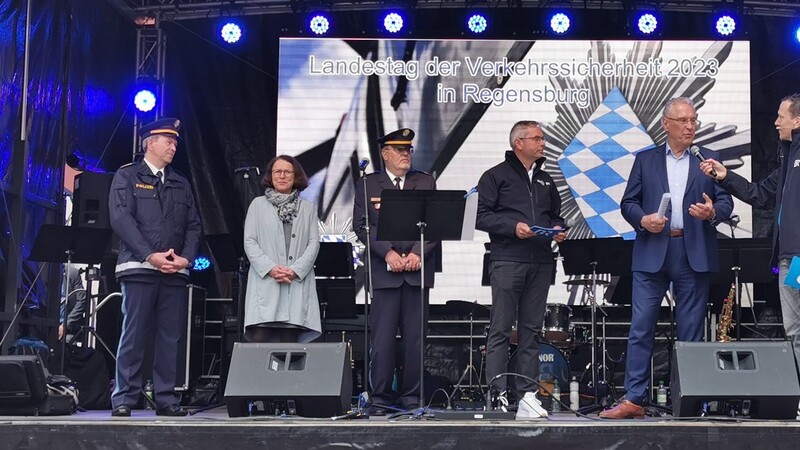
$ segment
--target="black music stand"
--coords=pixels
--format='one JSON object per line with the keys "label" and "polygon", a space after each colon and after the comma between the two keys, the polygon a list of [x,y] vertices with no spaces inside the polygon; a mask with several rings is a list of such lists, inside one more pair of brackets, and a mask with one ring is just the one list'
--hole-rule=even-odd
{"label": "black music stand", "polygon": [[[772,238],[743,239],[726,239],[718,241],[720,260],[720,272],[711,279],[731,283],[730,276],[725,276],[725,270],[727,269],[733,272],[733,282],[735,286],[735,305],[736,317],[735,321],[737,325],[741,324],[741,283],[771,283],[775,278],[771,266],[771,260],[773,248]],[[736,326],[736,340],[741,341],[741,326]]]}
{"label": "black music stand", "polygon": [[[559,244],[559,252],[563,258],[564,271],[568,275],[591,275],[591,336],[592,350],[591,354],[592,372],[592,381],[594,388],[595,403],[588,407],[579,409],[582,414],[586,414],[597,411],[603,408],[599,398],[599,394],[597,370],[597,297],[596,293],[598,273],[609,273],[613,275],[621,275],[631,272],[631,258],[633,241],[626,241],[621,238],[597,238],[595,239],[584,239],[566,240]],[[606,342],[604,335],[603,344],[603,358],[605,358]],[[607,375],[604,368],[603,374],[604,382]]]}
{"label": "black music stand", "polygon": [[[421,298],[424,304],[425,294],[425,262],[424,241],[461,240],[464,227],[466,191],[450,190],[395,190],[390,189],[382,191],[376,240],[383,241],[420,241],[421,276],[420,285]],[[425,311],[423,306],[420,316],[420,328],[422,335],[420,339],[420,375],[419,410],[413,417],[421,417],[425,413],[424,390]],[[472,223],[474,228],[474,217]]]}
{"label": "black music stand", "polygon": [[[31,261],[67,264],[67,274],[66,285],[69,286],[69,270],[73,263],[92,264],[100,262],[105,254],[111,235],[111,229],[95,228],[49,224],[43,224],[38,231],[29,257]],[[60,373],[64,374],[64,369],[66,349],[66,335],[62,341],[62,352],[60,364]],[[93,330],[89,330],[102,345],[110,351],[104,342]],[[69,315],[68,309],[65,315]]]}
{"label": "black music stand", "polygon": [[356,294],[354,274],[352,246],[351,242],[320,242],[320,248],[314,266],[316,286],[321,311],[323,332],[323,340],[325,340],[326,320],[330,318],[343,319],[356,318],[356,303],[355,298]]}

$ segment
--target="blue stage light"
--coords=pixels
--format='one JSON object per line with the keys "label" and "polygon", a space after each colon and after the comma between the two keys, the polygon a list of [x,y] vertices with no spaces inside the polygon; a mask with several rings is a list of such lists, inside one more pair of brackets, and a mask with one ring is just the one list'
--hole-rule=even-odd
{"label": "blue stage light", "polygon": [[485,31],[487,27],[487,20],[483,15],[479,14],[474,14],[468,18],[467,24],[469,29],[472,33],[479,34]]}
{"label": "blue stage light", "polygon": [[735,31],[736,27],[736,21],[732,16],[728,15],[722,15],[717,19],[716,24],[716,30],[720,35],[725,36],[730,36]]}
{"label": "blue stage light", "polygon": [[800,41],[800,26],[798,26],[795,32],[795,38],[799,43]]}
{"label": "blue stage light", "polygon": [[384,27],[388,32],[393,33],[399,32],[403,27],[403,19],[401,15],[395,12],[387,14],[384,18],[383,23]]}
{"label": "blue stage light", "polygon": [[654,32],[657,28],[658,22],[656,18],[652,13],[646,13],[639,16],[637,25],[641,33],[646,34],[650,34]]}
{"label": "blue stage light", "polygon": [[137,109],[142,112],[148,112],[152,110],[156,105],[157,99],[153,91],[149,89],[141,89],[136,92],[134,99],[134,104]]}
{"label": "blue stage light", "polygon": [[220,35],[225,42],[229,44],[233,44],[238,42],[242,36],[242,29],[240,25],[234,22],[228,22],[221,28]]}
{"label": "blue stage light", "polygon": [[197,271],[202,271],[208,269],[211,265],[211,263],[209,259],[205,257],[201,256],[199,256],[194,260],[194,264],[192,270]]}
{"label": "blue stage light", "polygon": [[563,13],[556,13],[551,16],[550,22],[550,26],[553,31],[558,34],[562,34],[567,32],[570,27],[570,18],[567,14]]}
{"label": "blue stage light", "polygon": [[318,35],[322,35],[328,32],[330,23],[327,17],[318,14],[312,17],[309,23],[309,28],[314,34]]}

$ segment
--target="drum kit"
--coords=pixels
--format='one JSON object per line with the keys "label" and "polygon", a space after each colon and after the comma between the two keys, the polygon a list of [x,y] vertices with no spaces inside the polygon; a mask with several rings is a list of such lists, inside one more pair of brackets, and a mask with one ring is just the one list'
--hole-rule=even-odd
{"label": "drum kit", "polygon": [[[572,320],[573,314],[570,306],[563,304],[547,304],[541,335],[539,353],[539,380],[558,381],[560,386],[568,386],[571,378],[569,359],[571,354],[579,347],[591,343],[591,336],[589,327],[573,325]],[[476,398],[484,394],[485,379],[483,379],[487,349],[485,344],[478,346],[477,351],[480,356],[480,370],[473,365],[473,356],[475,351],[473,333],[476,319],[489,319],[490,308],[475,301],[451,300],[447,302],[447,307],[457,314],[469,317],[469,356],[468,363],[448,399],[450,403],[458,391],[462,392],[462,398]],[[510,341],[510,366],[514,364],[518,337],[516,325],[512,330]],[[488,335],[488,326],[485,326],[484,336]]]}

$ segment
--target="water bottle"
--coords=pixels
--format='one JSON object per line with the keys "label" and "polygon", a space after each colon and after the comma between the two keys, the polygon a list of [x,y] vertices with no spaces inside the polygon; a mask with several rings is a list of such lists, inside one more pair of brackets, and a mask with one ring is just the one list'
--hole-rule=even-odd
{"label": "water bottle", "polygon": [[569,395],[570,403],[570,409],[574,411],[578,410],[580,406],[579,403],[580,399],[579,394],[579,383],[575,377],[573,377],[570,383]]}
{"label": "water bottle", "polygon": [[552,391],[552,412],[560,412],[561,410],[560,397],[561,399],[561,391],[557,380],[555,380]]}
{"label": "water bottle", "polygon": [[154,386],[151,380],[148,379],[146,384],[144,388],[144,394],[146,398],[145,401],[145,409],[149,410],[153,410],[154,393]]}
{"label": "water bottle", "polygon": [[657,405],[662,406],[667,406],[667,389],[664,385],[664,381],[659,381],[659,385],[657,389],[656,396],[656,401]]}

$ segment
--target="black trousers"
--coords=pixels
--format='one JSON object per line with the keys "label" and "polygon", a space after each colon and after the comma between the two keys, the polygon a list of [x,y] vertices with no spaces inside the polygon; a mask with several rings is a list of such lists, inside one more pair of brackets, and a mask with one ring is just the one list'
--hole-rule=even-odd
{"label": "black trousers", "polygon": [[[370,315],[370,334],[371,340],[370,359],[370,383],[372,387],[372,399],[375,404],[390,405],[397,399],[403,407],[416,406],[419,400],[420,376],[420,340],[424,339],[423,332],[427,332],[428,302],[429,289],[425,289],[425,302],[420,299],[420,288],[404,282],[399,288],[374,289],[374,299]],[[397,338],[398,326],[402,337],[402,383],[396,396],[392,388],[396,364]],[[424,308],[426,326],[420,329],[420,308]]]}
{"label": "black trousers", "polygon": [[[553,263],[522,263],[511,261],[492,261],[490,265],[490,279],[492,295],[492,303],[489,332],[487,340],[486,373],[489,381],[501,373],[512,371],[534,379],[538,376],[539,368],[538,358],[540,337],[553,268]],[[509,369],[509,346],[512,328],[516,319],[518,330],[517,367]],[[537,391],[535,383],[519,378],[516,383],[520,396],[527,392]],[[507,377],[501,377],[492,384],[492,388],[499,391],[507,387]]]}

